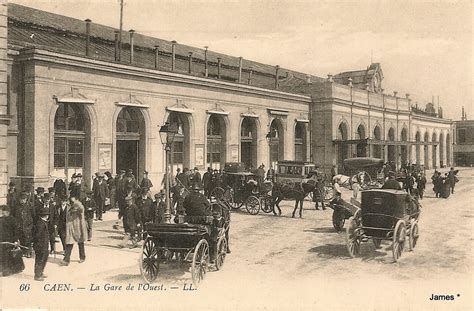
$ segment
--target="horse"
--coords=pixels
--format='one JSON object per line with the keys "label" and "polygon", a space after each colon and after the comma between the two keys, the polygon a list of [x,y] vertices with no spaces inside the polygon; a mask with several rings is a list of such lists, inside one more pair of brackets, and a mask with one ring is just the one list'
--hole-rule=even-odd
{"label": "horse", "polygon": [[290,185],[286,183],[275,183],[272,190],[272,208],[274,215],[277,215],[275,209],[275,205],[278,209],[278,215],[281,216],[281,210],[278,204],[284,199],[295,200],[295,206],[294,210],[292,214],[293,219],[299,204],[299,215],[302,219],[302,211],[303,207],[304,199],[310,192],[314,190],[316,184],[310,183],[301,183],[295,183],[294,185]]}
{"label": "horse", "polygon": [[352,184],[356,183],[360,184],[362,188],[366,188],[367,184],[369,184],[371,181],[370,175],[366,172],[365,171],[361,171],[356,174],[351,176],[349,176],[341,174],[335,175],[333,178],[333,183],[336,182],[341,186],[347,188],[347,189],[352,190]]}

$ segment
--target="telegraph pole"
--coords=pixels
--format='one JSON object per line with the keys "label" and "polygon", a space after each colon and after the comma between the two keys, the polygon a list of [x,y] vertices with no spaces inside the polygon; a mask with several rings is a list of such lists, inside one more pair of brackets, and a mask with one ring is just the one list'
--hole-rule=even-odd
{"label": "telegraph pole", "polygon": [[119,34],[118,53],[118,60],[119,62],[121,61],[121,57],[122,39],[123,19],[123,12],[124,0],[119,0],[120,2],[120,15]]}

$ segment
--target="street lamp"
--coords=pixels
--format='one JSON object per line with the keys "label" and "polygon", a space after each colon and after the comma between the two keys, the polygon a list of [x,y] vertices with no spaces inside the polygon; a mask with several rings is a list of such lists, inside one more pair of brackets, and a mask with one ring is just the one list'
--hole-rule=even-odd
{"label": "street lamp", "polygon": [[170,203],[170,183],[169,156],[174,138],[177,132],[176,124],[169,124],[169,122],[165,122],[165,124],[161,126],[159,131],[160,137],[162,143],[165,147],[165,166],[166,164],[165,173],[165,185],[166,203],[166,207],[164,215],[166,224],[171,222]]}

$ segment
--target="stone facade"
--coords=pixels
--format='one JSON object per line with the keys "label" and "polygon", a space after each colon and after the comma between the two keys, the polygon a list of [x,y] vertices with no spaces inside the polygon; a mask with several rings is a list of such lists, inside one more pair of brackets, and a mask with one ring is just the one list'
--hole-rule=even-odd
{"label": "stone facade", "polygon": [[8,125],[10,120],[7,101],[8,101],[7,93],[8,87],[8,81],[7,68],[8,64],[7,53],[7,23],[8,7],[6,1],[2,1],[0,4],[0,204],[5,204],[6,200],[8,179],[8,164],[7,160],[8,156],[8,141],[7,137]]}

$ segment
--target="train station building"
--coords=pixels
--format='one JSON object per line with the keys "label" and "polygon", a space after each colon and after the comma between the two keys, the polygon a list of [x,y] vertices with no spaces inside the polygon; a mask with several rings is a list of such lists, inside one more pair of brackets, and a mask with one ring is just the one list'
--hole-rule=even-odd
{"label": "train station building", "polygon": [[9,179],[21,184],[25,182],[48,187],[57,178],[69,178],[80,171],[89,182],[94,172],[132,169],[140,180],[144,169],[159,186],[165,170],[165,154],[159,135],[159,127],[168,121],[177,125],[178,133],[171,149],[171,162],[174,172],[178,167],[221,168],[225,162],[240,161],[252,169],[263,163],[267,168],[278,160],[312,161],[325,169],[341,165],[343,159],[354,156],[374,156],[401,164],[418,163],[430,169],[452,164],[452,121],[442,118],[442,110],[435,111],[432,103],[421,109],[412,104],[410,97],[384,94],[382,87],[383,74],[380,64],[372,64],[364,70],[347,72],[324,78],[159,39],[141,35],[131,30],[121,34],[114,28],[9,3],[1,6],[0,19],[0,68],[2,75],[0,111],[2,194]]}

